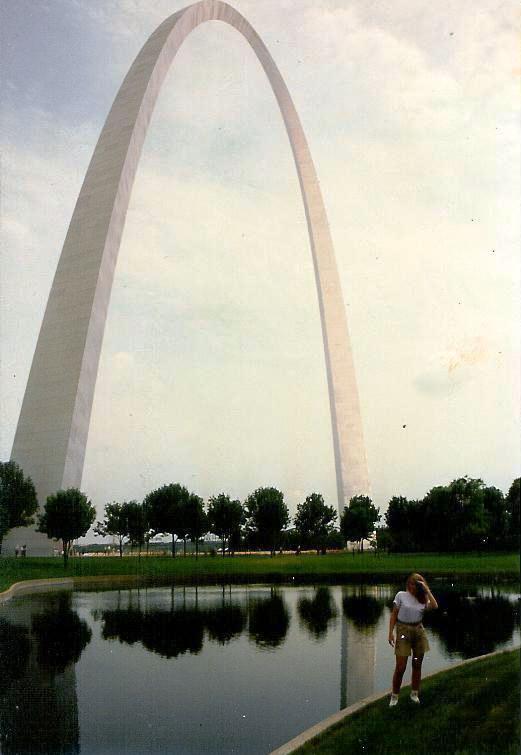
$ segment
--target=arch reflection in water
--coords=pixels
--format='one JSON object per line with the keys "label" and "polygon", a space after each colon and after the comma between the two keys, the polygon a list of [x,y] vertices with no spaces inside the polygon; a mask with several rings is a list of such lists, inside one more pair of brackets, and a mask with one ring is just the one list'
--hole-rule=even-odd
{"label": "arch reflection in water", "polygon": [[13,601],[9,606],[9,620],[0,615],[0,667],[1,683],[0,706],[0,735],[1,751],[7,755],[22,753],[79,753],[79,734],[78,711],[74,665],[91,639],[91,630],[72,608],[70,594],[35,597],[28,601]]}
{"label": "arch reflection in water", "polygon": [[0,678],[4,687],[23,677],[26,671],[29,659],[31,648],[31,643],[29,637],[29,630],[24,626],[13,624],[2,618],[0,621]]}
{"label": "arch reflection in water", "polygon": [[381,588],[374,586],[363,586],[355,588],[344,586],[342,590],[341,670],[340,678],[340,709],[374,693],[375,689],[376,645],[376,627],[382,616],[385,604]]}

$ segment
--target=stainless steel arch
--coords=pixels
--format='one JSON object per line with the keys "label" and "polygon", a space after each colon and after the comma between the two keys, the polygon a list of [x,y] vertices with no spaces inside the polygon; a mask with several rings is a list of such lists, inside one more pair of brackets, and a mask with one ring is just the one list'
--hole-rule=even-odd
{"label": "stainless steel arch", "polygon": [[[134,178],[152,112],[166,73],[186,35],[203,22],[220,19],[238,30],[251,45],[269,80],[284,119],[299,178],[307,220],[318,294],[329,392],[339,509],[355,494],[368,492],[369,484],[358,395],[342,293],[321,192],[302,126],[284,81],[262,40],[242,15],[221,0],[202,0],[172,15],[161,24],[144,45],[125,78],[111,108],[92,157],[73,214],[54,279],[35,352],[11,455],[33,478],[41,501],[57,489],[80,485],[98,365],[115,266]],[[27,541],[30,554],[50,549],[45,536],[13,531],[4,543],[7,551],[16,540]]]}

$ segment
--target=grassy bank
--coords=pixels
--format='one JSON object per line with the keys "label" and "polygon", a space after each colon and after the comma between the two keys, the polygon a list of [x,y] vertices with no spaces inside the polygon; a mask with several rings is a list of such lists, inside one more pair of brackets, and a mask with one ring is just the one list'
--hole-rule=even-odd
{"label": "grassy bank", "polygon": [[439,753],[465,755],[489,753],[513,755],[519,752],[519,675],[520,651],[515,650],[438,674],[424,682],[421,694],[421,703],[418,707],[408,699],[409,690],[403,690],[397,707],[389,709],[387,698],[372,704],[297,750],[300,755],[370,754],[375,755],[411,755]]}
{"label": "grassy bank", "polygon": [[151,579],[174,579],[178,581],[283,581],[310,582],[317,581],[341,583],[360,578],[369,580],[386,578],[402,580],[410,571],[418,571],[430,578],[437,576],[482,578],[515,579],[519,576],[519,554],[399,554],[387,555],[334,553],[321,556],[308,554],[294,555],[220,557],[201,556],[197,561],[194,557],[123,557],[86,557],[70,559],[66,571],[61,558],[0,558],[0,592],[19,580],[53,578],[66,576],[75,577],[122,576],[126,575]]}

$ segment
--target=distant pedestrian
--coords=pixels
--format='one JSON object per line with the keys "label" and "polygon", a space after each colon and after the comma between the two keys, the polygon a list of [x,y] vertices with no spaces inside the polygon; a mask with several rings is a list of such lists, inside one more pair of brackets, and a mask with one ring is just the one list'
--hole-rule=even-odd
{"label": "distant pedestrian", "polygon": [[24,559],[26,557],[27,547],[25,543],[21,548],[21,555]]}
{"label": "distant pedestrian", "polygon": [[18,545],[16,545],[15,550],[15,558],[19,558],[18,557],[20,553],[20,546]]}
{"label": "distant pedestrian", "polygon": [[[410,698],[414,703],[419,704],[419,695],[422,663],[424,655],[429,649],[429,644],[422,621],[425,610],[436,609],[438,605],[425,580],[419,573],[413,573],[408,577],[405,591],[399,591],[394,599],[394,604],[390,619],[388,640],[390,645],[395,648],[396,664],[392,682],[392,691],[389,705],[393,707],[397,704],[400,689],[408,658],[412,651],[412,681]],[[396,640],[393,634],[396,627]]]}

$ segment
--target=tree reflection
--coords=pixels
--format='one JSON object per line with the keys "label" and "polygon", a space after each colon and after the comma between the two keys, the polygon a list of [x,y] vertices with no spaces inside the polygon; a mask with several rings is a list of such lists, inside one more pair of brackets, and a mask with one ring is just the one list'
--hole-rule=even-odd
{"label": "tree reflection", "polygon": [[337,609],[329,588],[327,587],[320,587],[316,589],[314,597],[312,599],[304,597],[299,600],[297,606],[300,618],[302,623],[314,638],[318,639],[327,633],[329,623],[334,620],[337,615]]}
{"label": "tree reflection", "polygon": [[244,610],[237,604],[230,604],[206,610],[206,625],[208,632],[209,638],[223,645],[231,641],[234,637],[238,636],[244,631],[246,624],[246,615]]}
{"label": "tree reflection", "polygon": [[510,640],[519,618],[518,607],[505,597],[498,595],[484,597],[457,592],[435,593],[439,604],[439,610],[426,612],[423,622],[440,637],[449,653],[459,653],[464,659],[494,651],[501,644]]}
{"label": "tree reflection", "polygon": [[80,619],[76,611],[71,610],[71,595],[61,595],[57,606],[45,612],[34,617],[32,621],[32,631],[37,640],[37,661],[42,668],[52,673],[63,673],[69,664],[77,663],[83,651],[91,639],[92,633],[86,622]]}
{"label": "tree reflection", "polygon": [[109,640],[115,639],[128,644],[139,642],[147,649],[167,658],[174,658],[183,653],[198,653],[202,650],[205,630],[209,639],[223,645],[244,633],[249,618],[249,636],[259,647],[270,648],[278,647],[285,638],[289,624],[289,615],[283,600],[273,589],[270,597],[253,600],[248,607],[248,613],[237,603],[225,604],[224,592],[221,605],[200,609],[197,604],[188,608],[184,605],[180,608],[175,607],[173,594],[170,610],[144,610],[134,607],[101,611],[101,618],[103,622],[102,637]]}
{"label": "tree reflection", "polygon": [[184,608],[169,611],[161,610],[149,610],[145,612],[139,608],[103,610],[101,616],[103,622],[102,637],[108,640],[118,639],[120,642],[131,645],[139,641],[148,650],[166,658],[175,658],[187,652],[197,654],[203,649],[204,619],[202,612],[195,608],[190,609]]}
{"label": "tree reflection", "polygon": [[198,609],[183,609],[173,612],[150,612],[145,617],[142,643],[145,648],[166,658],[175,658],[184,653],[197,654],[201,652],[203,646],[204,628],[204,619],[202,614]]}
{"label": "tree reflection", "polygon": [[384,602],[362,592],[357,595],[345,596],[342,602],[343,612],[345,617],[353,622],[357,629],[364,631],[370,630],[374,628],[378,622],[383,612],[384,606]]}
{"label": "tree reflection", "polygon": [[[106,640],[116,640],[131,645],[138,642],[145,648],[166,658],[175,658],[184,653],[196,654],[202,651],[205,629],[209,639],[223,645],[242,634],[245,630],[249,618],[249,636],[260,647],[275,648],[284,640],[289,626],[289,614],[283,599],[273,590],[269,598],[256,599],[250,603],[248,612],[237,603],[226,604],[224,596],[221,605],[200,609],[197,605],[188,607],[175,607],[173,597],[170,610],[142,609],[138,607],[132,607],[102,610],[100,616],[102,623],[102,637]],[[313,602],[315,611],[321,605],[330,618],[333,610],[327,587],[326,594],[318,594],[318,603]],[[319,625],[318,619],[314,622]]]}
{"label": "tree reflection", "polygon": [[255,599],[249,605],[249,636],[260,648],[274,648],[280,645],[285,639],[289,625],[289,614],[283,599],[273,589],[271,595],[268,599]]}
{"label": "tree reflection", "polygon": [[124,609],[105,610],[101,612],[101,618],[103,622],[102,633],[102,638],[106,640],[118,639],[120,643],[132,645],[143,640],[144,628],[144,623],[145,617],[144,612],[140,609],[131,607]]}

